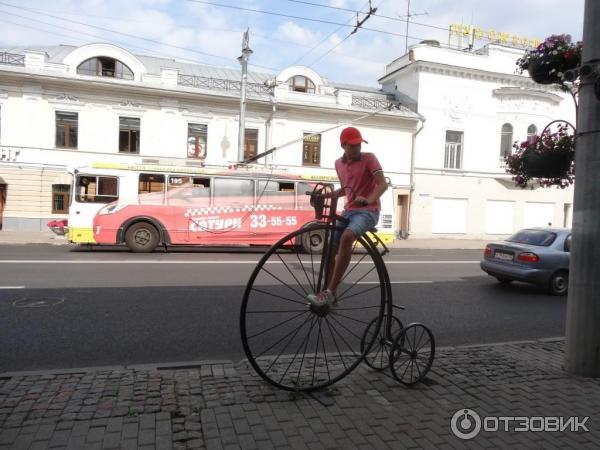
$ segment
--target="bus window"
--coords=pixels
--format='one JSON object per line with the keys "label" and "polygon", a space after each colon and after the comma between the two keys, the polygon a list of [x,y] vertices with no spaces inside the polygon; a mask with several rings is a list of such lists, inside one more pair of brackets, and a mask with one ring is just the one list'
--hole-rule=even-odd
{"label": "bus window", "polygon": [[213,180],[214,184],[214,206],[247,205],[254,205],[254,181],[250,179],[228,178],[216,178]]}
{"label": "bus window", "polygon": [[191,185],[190,177],[188,176],[181,176],[177,175],[179,176],[169,176],[168,179],[169,181],[168,186],[168,190],[190,187]]}
{"label": "bus window", "polygon": [[169,204],[175,206],[200,207],[205,207],[209,206],[210,196],[210,178],[193,178],[189,176],[177,176],[169,176],[168,193],[168,198]]}
{"label": "bus window", "polygon": [[281,181],[277,180],[259,180],[257,191],[257,203],[270,205],[280,207],[286,209],[295,209],[295,189],[294,182]]}
{"label": "bus window", "polygon": [[138,187],[138,200],[140,204],[160,204],[163,200],[165,185],[165,175],[161,174],[140,173]]}
{"label": "bus window", "polygon": [[101,203],[109,203],[118,199],[118,177],[78,175],[76,182],[76,200],[80,202]]}
{"label": "bus window", "polygon": [[310,204],[310,195],[307,195],[306,192],[313,192],[313,186],[307,183],[303,182],[297,182],[297,209],[308,210],[313,208]]}
{"label": "bus window", "polygon": [[210,197],[210,178],[192,178],[192,191],[191,196],[194,197],[206,197],[206,198]]}
{"label": "bus window", "polygon": [[161,174],[155,174],[141,173],[139,176],[139,186],[138,193],[141,194],[157,192],[163,192],[165,183],[165,176]]}

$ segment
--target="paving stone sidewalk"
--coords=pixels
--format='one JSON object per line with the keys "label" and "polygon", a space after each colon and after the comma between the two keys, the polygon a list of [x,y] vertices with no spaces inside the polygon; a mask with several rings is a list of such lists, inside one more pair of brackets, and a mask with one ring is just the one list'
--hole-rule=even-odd
{"label": "paving stone sidewalk", "polygon": [[[439,349],[427,382],[411,388],[402,386],[384,372],[375,372],[363,364],[349,376],[325,392],[313,395],[284,392],[265,384],[245,362],[206,362],[185,366],[104,368],[57,371],[40,374],[0,374],[0,449],[238,449],[296,448],[300,449],[407,448],[457,449],[464,448],[600,448],[600,380],[570,376],[561,369],[565,342],[561,340],[541,341]],[[548,432],[482,431],[472,440],[460,440],[451,431],[451,419],[456,412],[467,408],[476,412],[486,424],[484,417],[512,416],[538,417],[542,416],[589,417],[585,424],[590,432]]]}

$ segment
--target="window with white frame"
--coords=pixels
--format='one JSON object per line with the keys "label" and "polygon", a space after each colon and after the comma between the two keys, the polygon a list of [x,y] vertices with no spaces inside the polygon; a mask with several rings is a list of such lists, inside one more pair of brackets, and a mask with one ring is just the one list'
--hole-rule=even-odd
{"label": "window with white frame", "polygon": [[314,94],[316,91],[316,87],[314,83],[308,78],[304,76],[300,75],[292,76],[288,81],[290,91],[299,92],[310,93]]}
{"label": "window with white frame", "polygon": [[66,112],[56,111],[55,115],[56,129],[56,136],[55,143],[56,147],[69,148],[77,148],[78,134],[78,113],[74,112]]}
{"label": "window with white frame", "polygon": [[140,135],[140,118],[124,117],[119,117],[119,152],[126,153],[139,153]]}
{"label": "window with white frame", "polygon": [[463,132],[448,130],[446,132],[445,145],[444,168],[461,169],[462,167],[463,139]]}
{"label": "window with white frame", "polygon": [[188,136],[187,157],[189,158],[205,160],[207,154],[207,124],[188,123]]}
{"label": "window with white frame", "polygon": [[513,127],[510,123],[506,123],[502,125],[501,133],[501,137],[500,156],[503,160],[503,158],[512,154],[513,132]]}
{"label": "window with white frame", "polygon": [[527,140],[530,141],[531,141],[534,136],[537,135],[537,129],[536,125],[532,124],[528,126],[527,133]]}

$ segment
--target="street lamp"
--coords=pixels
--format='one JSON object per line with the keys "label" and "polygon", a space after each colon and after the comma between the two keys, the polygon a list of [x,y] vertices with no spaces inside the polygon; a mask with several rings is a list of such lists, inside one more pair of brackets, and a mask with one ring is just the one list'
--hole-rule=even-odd
{"label": "street lamp", "polygon": [[249,57],[253,52],[249,46],[249,29],[247,29],[244,34],[242,46],[242,55],[237,58],[242,67],[242,77],[241,82],[240,103],[239,129],[238,150],[238,161],[244,161],[245,127],[245,118],[246,96],[247,72],[247,68]]}

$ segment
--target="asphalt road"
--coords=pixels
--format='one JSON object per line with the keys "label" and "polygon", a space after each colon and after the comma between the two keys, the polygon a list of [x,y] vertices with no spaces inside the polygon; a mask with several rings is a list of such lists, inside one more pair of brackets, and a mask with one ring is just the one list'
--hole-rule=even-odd
{"label": "asphalt road", "polygon": [[[0,246],[0,372],[111,365],[150,364],[213,359],[231,359],[235,361],[244,358],[239,329],[239,311],[245,285],[263,250],[258,249],[180,250],[168,253],[132,254],[121,249],[89,251],[67,246],[30,245],[21,246]],[[438,346],[473,344],[563,336],[566,311],[566,297],[553,297],[534,287],[519,283],[502,286],[479,269],[480,251],[394,249],[385,259],[391,277],[395,302],[407,307],[401,316],[403,322],[421,321],[432,329]]]}

